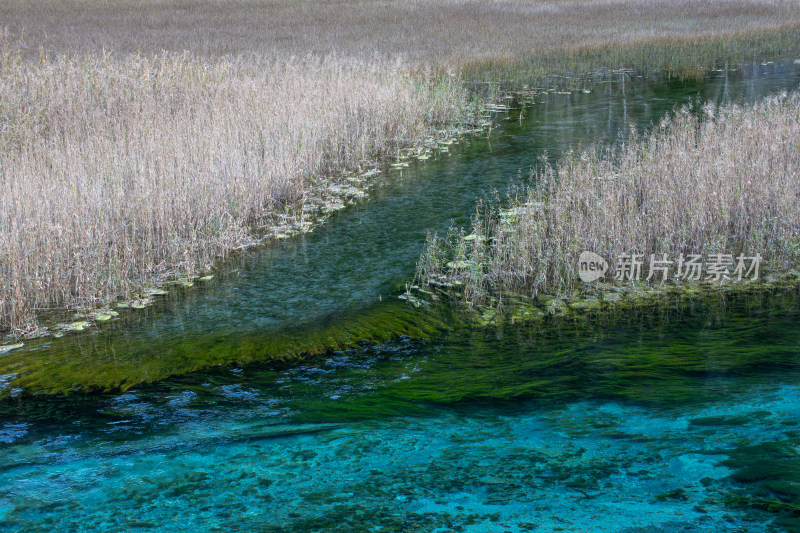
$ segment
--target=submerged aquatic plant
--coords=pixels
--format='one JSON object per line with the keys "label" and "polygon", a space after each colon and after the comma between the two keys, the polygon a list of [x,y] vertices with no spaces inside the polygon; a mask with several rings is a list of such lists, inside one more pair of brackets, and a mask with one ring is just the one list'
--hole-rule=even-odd
{"label": "submerged aquatic plant", "polygon": [[[142,288],[167,276],[197,274],[220,254],[254,243],[264,219],[286,215],[286,206],[308,199],[314,178],[341,169],[357,170],[383,156],[391,160],[402,146],[414,144],[431,134],[431,126],[459,120],[470,102],[465,86],[491,100],[501,86],[543,83],[556,77],[583,85],[586,77],[620,68],[695,74],[726,60],[797,53],[800,13],[792,2],[707,1],[531,2],[519,0],[476,6],[469,0],[436,0],[428,2],[294,2],[286,1],[151,3],[122,0],[103,6],[85,0],[25,2],[13,0],[0,4],[0,18],[8,35],[21,36],[19,43],[0,48],[0,290],[0,330],[28,331],[35,326],[38,310],[109,303],[117,296],[131,298]],[[302,210],[298,224],[308,230]]]}

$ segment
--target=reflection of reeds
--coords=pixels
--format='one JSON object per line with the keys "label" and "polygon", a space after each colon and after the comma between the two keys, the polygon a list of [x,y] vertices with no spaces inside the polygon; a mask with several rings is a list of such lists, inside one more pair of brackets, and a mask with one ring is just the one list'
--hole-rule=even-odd
{"label": "reflection of reeds", "polygon": [[404,65],[387,61],[335,60],[216,61],[212,64],[182,57],[130,58],[118,61],[97,57],[74,61],[64,58],[37,65],[7,53],[2,66],[0,99],[0,329],[31,325],[35,307],[80,303],[91,304],[135,288],[171,270],[185,273],[200,270],[218,254],[251,240],[250,224],[282,205],[301,199],[309,184],[308,176],[354,168],[427,134],[431,126],[456,117],[464,100],[459,83],[442,81],[435,86],[412,79]]}
{"label": "reflection of reeds", "polygon": [[482,304],[488,296],[509,292],[532,295],[540,292],[570,294],[579,282],[577,259],[582,250],[593,251],[608,259],[630,252],[676,256],[680,254],[761,254],[773,272],[797,269],[800,253],[800,93],[770,98],[750,108],[732,105],[716,109],[707,105],[701,118],[685,109],[661,123],[649,136],[603,156],[596,150],[567,156],[556,165],[534,173],[535,189],[515,196],[508,208],[493,214],[485,211],[475,218],[471,234],[455,231],[446,242],[431,239],[419,265],[421,279],[457,286],[472,304]]}

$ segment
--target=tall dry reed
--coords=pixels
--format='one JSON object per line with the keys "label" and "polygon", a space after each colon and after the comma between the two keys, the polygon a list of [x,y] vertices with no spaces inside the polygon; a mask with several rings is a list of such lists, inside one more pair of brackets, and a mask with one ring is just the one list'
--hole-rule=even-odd
{"label": "tall dry reed", "polygon": [[467,96],[443,71],[524,83],[551,75],[580,74],[592,68],[634,66],[702,68],[715,58],[796,51],[800,13],[794,0],[743,0],[662,2],[655,0],[508,0],[490,3],[473,0],[315,2],[304,0],[117,0],[108,3],[89,0],[8,0],[0,3],[0,30],[12,37],[19,52],[3,50],[0,90],[0,330],[24,331],[34,326],[37,309],[105,301],[177,269],[188,273],[206,265],[213,257],[252,238],[252,223],[305,195],[313,175],[357,166],[427,134],[428,128],[462,115]]}
{"label": "tall dry reed", "polygon": [[355,169],[422,137],[435,125],[458,118],[466,98],[456,80],[440,79],[435,83],[411,77],[403,62],[313,58],[277,60],[203,60],[181,56],[135,57],[117,61],[97,55],[75,60],[64,56],[40,63],[27,61],[6,49],[0,67],[0,329],[24,330],[33,326],[37,310],[76,304],[92,305],[136,289],[171,272],[194,272],[211,262],[215,256],[253,239],[252,226],[262,217],[303,198],[313,178],[344,169]]}
{"label": "tall dry reed", "polygon": [[525,295],[571,293],[579,283],[578,258],[582,250],[593,251],[610,261],[610,275],[615,275],[615,259],[622,254],[666,255],[674,260],[680,254],[724,254],[752,256],[759,252],[774,273],[798,268],[800,257],[800,93],[773,97],[753,106],[729,105],[719,108],[708,105],[698,114],[683,108],[644,138],[602,155],[598,149],[568,155],[554,168],[546,166],[532,174],[532,190],[514,197],[509,208],[499,213],[485,211],[474,219],[471,235],[455,231],[446,242],[432,238],[419,264],[421,279],[428,282],[448,282],[462,290],[470,304],[480,304],[507,291]]}
{"label": "tall dry reed", "polygon": [[109,3],[90,0],[6,0],[0,3],[0,29],[6,28],[14,38],[22,35],[27,52],[35,57],[41,47],[55,52],[98,53],[105,49],[121,54],[131,53],[156,54],[163,50],[180,53],[186,50],[206,56],[249,54],[277,56],[335,53],[365,59],[377,54],[404,58],[418,65],[457,69],[467,63],[545,58],[551,69],[564,57],[585,50],[607,51],[634,47],[645,43],[695,43],[717,37],[729,42],[737,36],[800,25],[800,11],[797,0],[511,0],[359,0],[337,1],[291,0],[115,0]]}

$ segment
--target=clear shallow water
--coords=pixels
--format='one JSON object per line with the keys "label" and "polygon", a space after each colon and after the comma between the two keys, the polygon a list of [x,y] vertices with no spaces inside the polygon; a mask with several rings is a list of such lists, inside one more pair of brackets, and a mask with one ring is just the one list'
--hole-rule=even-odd
{"label": "clear shallow water", "polygon": [[[693,83],[627,82],[625,93],[615,84],[599,85],[592,93],[555,96],[528,109],[522,123],[512,114],[492,140],[476,139],[378,186],[369,202],[351,207],[313,235],[246,255],[234,271],[223,273],[209,285],[169,297],[155,307],[89,334],[46,340],[0,359],[10,389],[159,380],[116,394],[8,398],[0,403],[0,530],[19,531],[210,531],[516,531],[759,531],[781,527],[794,531],[795,512],[775,505],[800,505],[800,405],[800,298],[792,291],[646,310],[638,315],[549,322],[528,328],[476,331],[447,328],[391,297],[394,285],[410,277],[426,232],[468,218],[478,196],[514,182],[545,149],[552,158],[578,143],[623,135],[627,119],[645,127],[678,104],[696,99],[755,98],[800,84],[799,67],[767,65],[741,78]],[[273,353],[391,338],[388,343],[310,356],[303,365],[258,364]]]}
{"label": "clear shallow water", "polygon": [[[655,309],[644,317],[623,316],[480,333],[452,333],[437,343],[402,341],[315,359],[300,367],[251,366],[196,373],[114,395],[33,398],[0,404],[0,528],[11,531],[128,531],[142,528],[165,531],[510,531],[766,531],[785,516],[735,504],[735,498],[779,497],[761,485],[800,468],[800,296],[786,292],[685,306],[680,309]],[[778,471],[757,465],[770,455],[742,447],[785,441]],[[759,475],[740,475],[755,464]],[[737,453],[738,464],[724,464]]]}

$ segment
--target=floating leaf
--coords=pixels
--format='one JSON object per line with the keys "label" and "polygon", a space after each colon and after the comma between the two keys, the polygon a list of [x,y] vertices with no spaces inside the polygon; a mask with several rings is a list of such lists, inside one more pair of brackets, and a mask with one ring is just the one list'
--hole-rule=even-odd
{"label": "floating leaf", "polygon": [[90,323],[87,321],[75,321],[77,322],[56,325],[58,326],[55,327],[63,331],[81,331],[89,327]]}
{"label": "floating leaf", "polygon": [[0,355],[3,355],[13,350],[23,347],[25,345],[22,343],[15,343],[17,344],[5,345],[0,345]]}
{"label": "floating leaf", "polygon": [[144,292],[145,295],[148,296],[165,295],[169,292],[163,289],[156,288],[152,288],[150,289],[146,289]]}

